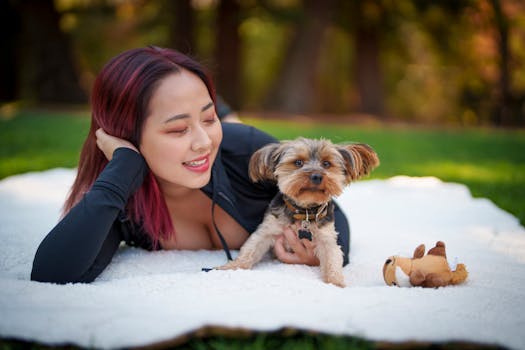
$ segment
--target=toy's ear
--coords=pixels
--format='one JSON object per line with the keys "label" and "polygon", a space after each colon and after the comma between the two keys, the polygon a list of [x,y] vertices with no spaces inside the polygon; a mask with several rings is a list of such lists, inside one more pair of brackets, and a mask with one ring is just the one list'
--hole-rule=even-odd
{"label": "toy's ear", "polygon": [[379,165],[379,160],[375,151],[368,145],[360,143],[353,143],[355,144],[338,145],[338,150],[344,158],[346,174],[348,183],[370,173],[373,169]]}
{"label": "toy's ear", "polygon": [[414,258],[416,259],[421,258],[424,256],[425,250],[425,245],[423,244],[421,244],[414,250],[413,257]]}
{"label": "toy's ear", "polygon": [[275,168],[279,160],[281,147],[283,145],[279,143],[273,143],[265,146],[256,151],[252,156],[249,163],[249,175],[251,180],[255,182],[263,181],[268,180],[275,181],[276,179],[274,174]]}
{"label": "toy's ear", "polygon": [[435,246],[436,247],[431,248],[428,252],[429,255],[442,256],[446,258],[446,251],[444,242],[440,241],[438,241]]}

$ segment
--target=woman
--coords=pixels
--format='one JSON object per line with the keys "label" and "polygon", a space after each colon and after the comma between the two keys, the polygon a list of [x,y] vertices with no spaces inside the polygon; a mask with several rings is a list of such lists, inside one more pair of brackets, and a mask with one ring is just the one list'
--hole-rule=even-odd
{"label": "woman", "polygon": [[[91,127],[81,153],[77,176],[64,207],[65,215],[40,244],[34,259],[31,280],[60,283],[93,281],[108,265],[121,242],[150,250],[161,249],[224,249],[229,258],[229,248],[238,249],[261,221],[267,206],[278,190],[273,183],[252,183],[248,177],[248,162],[254,151],[275,139],[252,127],[237,123],[221,123],[216,114],[214,87],[207,73],[197,62],[173,50],[149,47],[123,52],[108,62],[96,79],[93,90]],[[277,258],[286,263],[319,264],[310,241],[300,239],[289,229],[278,240],[274,249]],[[347,260],[349,232],[345,216],[338,210],[336,224],[340,234],[340,242]],[[285,250],[285,239],[294,252]]]}

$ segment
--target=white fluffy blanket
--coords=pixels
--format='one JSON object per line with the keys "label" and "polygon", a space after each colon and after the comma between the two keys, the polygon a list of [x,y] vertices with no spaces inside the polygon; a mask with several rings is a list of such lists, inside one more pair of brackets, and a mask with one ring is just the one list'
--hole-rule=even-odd
{"label": "white fluffy blanket", "polygon": [[[201,272],[201,268],[216,266],[226,262],[223,251],[171,251],[149,252],[123,246],[104,273],[92,284],[56,285],[29,281],[32,259],[39,242],[56,222],[60,207],[74,175],[73,170],[57,169],[11,177],[0,182],[0,337],[24,339],[48,344],[71,343],[86,347],[113,348],[145,345],[172,339],[209,325],[267,331],[288,327],[395,342],[412,340],[437,342],[464,341],[497,344],[516,349],[525,349],[525,231],[515,218],[485,199],[473,198],[466,187],[429,178],[395,177],[385,181],[373,180],[354,183],[338,200],[351,220],[352,237],[350,265],[343,269],[348,287],[344,289],[322,283],[316,267],[286,265],[267,259],[250,271],[223,271]],[[387,287],[382,280],[382,265],[387,257],[396,254],[410,256],[417,245],[424,242],[429,249],[438,239],[446,242],[449,262],[464,262],[470,274],[466,284],[436,289]]]}

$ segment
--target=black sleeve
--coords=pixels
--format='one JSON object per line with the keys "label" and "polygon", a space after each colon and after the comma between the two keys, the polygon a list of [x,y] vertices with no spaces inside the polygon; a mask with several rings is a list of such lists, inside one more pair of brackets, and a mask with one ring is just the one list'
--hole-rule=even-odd
{"label": "black sleeve", "polygon": [[147,166],[142,156],[135,151],[125,148],[118,148],[114,153],[113,158],[107,165],[95,182],[90,190],[45,237],[38,248],[34,258],[31,279],[36,281],[62,283],[75,282],[91,282],[99,275],[110,262],[122,239],[122,235],[119,229],[118,215],[123,212],[130,196],[140,187],[147,172]]}
{"label": "black sleeve", "polygon": [[337,204],[334,211],[335,221],[335,228],[338,233],[337,242],[341,248],[343,253],[343,266],[345,266],[349,263],[350,241],[350,228],[349,223],[345,215],[341,210]]}

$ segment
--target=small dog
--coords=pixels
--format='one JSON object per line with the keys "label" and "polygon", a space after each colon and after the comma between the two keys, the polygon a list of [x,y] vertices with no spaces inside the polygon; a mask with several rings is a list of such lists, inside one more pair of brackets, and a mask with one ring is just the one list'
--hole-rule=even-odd
{"label": "small dog", "polygon": [[320,270],[324,281],[341,287],[345,286],[342,270],[343,254],[337,243],[337,234],[334,223],[334,205],[333,198],[341,194],[345,186],[369,172],[380,164],[377,155],[370,146],[363,144],[343,144],[337,145],[325,139],[318,140],[301,138],[295,140],[267,145],[254,153],[249,163],[249,174],[252,181],[276,181],[280,191],[269,205],[262,222],[241,248],[237,258],[217,269],[249,269],[260,260],[273,245],[285,227],[300,223],[299,237],[309,232],[315,245],[314,252],[320,262]]}

